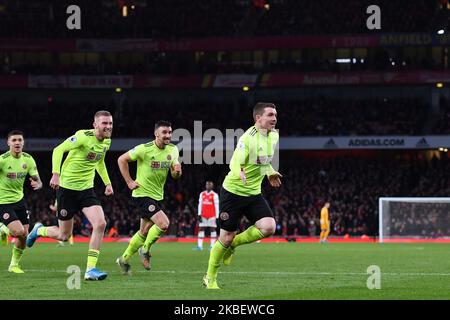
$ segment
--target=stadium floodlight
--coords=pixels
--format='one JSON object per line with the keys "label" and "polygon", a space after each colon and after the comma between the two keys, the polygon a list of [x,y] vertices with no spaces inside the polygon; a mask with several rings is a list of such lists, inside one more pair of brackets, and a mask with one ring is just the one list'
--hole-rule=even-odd
{"label": "stadium floodlight", "polygon": [[336,63],[351,63],[351,59],[349,58],[337,58],[336,61]]}
{"label": "stadium floodlight", "polygon": [[441,35],[445,33],[445,30],[443,29],[439,29],[437,32],[437,34]]}
{"label": "stadium floodlight", "polygon": [[379,242],[386,242],[393,238],[400,239],[427,239],[450,238],[450,197],[379,197]]}

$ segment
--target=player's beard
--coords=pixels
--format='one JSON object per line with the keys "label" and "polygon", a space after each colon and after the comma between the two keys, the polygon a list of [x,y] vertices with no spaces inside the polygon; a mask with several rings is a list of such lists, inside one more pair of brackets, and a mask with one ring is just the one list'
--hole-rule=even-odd
{"label": "player's beard", "polygon": [[110,138],[112,135],[112,129],[110,130],[103,130],[102,134],[103,136],[103,138]]}

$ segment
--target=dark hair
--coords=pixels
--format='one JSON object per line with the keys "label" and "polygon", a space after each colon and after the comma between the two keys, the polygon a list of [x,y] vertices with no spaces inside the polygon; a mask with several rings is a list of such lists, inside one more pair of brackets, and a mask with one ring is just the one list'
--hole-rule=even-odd
{"label": "dark hair", "polygon": [[94,117],[95,119],[101,116],[112,116],[110,112],[105,110],[101,110],[96,112]]}
{"label": "dark hair", "polygon": [[171,127],[171,123],[169,121],[161,120],[160,120],[155,123],[155,128],[153,129],[157,130],[160,127]]}
{"label": "dark hair", "polygon": [[256,122],[256,115],[261,115],[264,113],[264,109],[269,107],[272,108],[276,109],[276,107],[274,103],[263,102],[259,102],[254,106],[253,111],[253,117]]}
{"label": "dark hair", "polygon": [[8,140],[11,136],[16,135],[22,135],[20,136],[24,137],[24,133],[20,130],[13,130],[9,132],[7,136]]}

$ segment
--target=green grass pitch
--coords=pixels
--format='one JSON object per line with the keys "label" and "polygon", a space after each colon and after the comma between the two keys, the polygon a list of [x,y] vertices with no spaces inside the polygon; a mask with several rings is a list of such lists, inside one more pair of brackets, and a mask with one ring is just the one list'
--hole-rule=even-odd
{"label": "green grass pitch", "polygon": [[[126,243],[103,243],[98,267],[109,273],[107,280],[97,282],[81,280],[81,289],[69,290],[66,285],[69,276],[66,272],[68,265],[80,265],[83,276],[86,261],[87,243],[77,243],[73,246],[58,247],[55,243],[38,243],[32,248],[26,250],[21,263],[26,274],[11,274],[7,272],[12,246],[0,247],[0,300],[11,299],[161,299],[169,300],[186,299],[234,299],[276,300],[281,299],[295,300],[306,299],[450,299],[450,260],[448,244],[425,244],[331,243],[321,245],[317,243],[259,243],[239,247],[230,266],[221,266],[218,281],[223,290],[205,290],[202,285],[202,277],[206,270],[209,255],[208,251],[192,251],[193,243],[176,243],[164,242],[153,245],[152,271],[143,270],[138,255],[131,259],[133,276],[122,276],[114,260],[126,249]],[[367,285],[367,267],[375,264],[381,268],[381,289],[368,290]]]}

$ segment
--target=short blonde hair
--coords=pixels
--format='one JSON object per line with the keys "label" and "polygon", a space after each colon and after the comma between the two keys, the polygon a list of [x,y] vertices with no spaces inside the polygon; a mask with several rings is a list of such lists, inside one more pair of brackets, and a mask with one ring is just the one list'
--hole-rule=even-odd
{"label": "short blonde hair", "polygon": [[101,116],[112,116],[110,112],[105,110],[99,110],[101,111],[97,111],[95,114],[94,118],[96,119]]}

